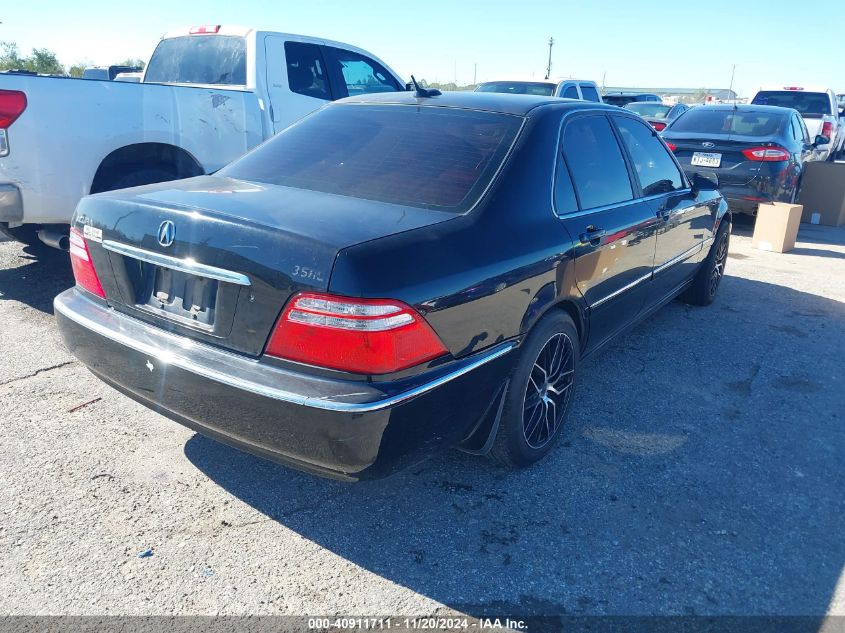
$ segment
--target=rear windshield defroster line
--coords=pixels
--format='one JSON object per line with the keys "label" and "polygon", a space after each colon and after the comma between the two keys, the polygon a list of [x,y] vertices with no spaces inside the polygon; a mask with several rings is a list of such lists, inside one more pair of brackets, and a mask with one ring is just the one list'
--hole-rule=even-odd
{"label": "rear windshield defroster line", "polygon": [[271,140],[220,171],[220,175],[249,181],[286,186],[376,201],[461,213],[472,207],[487,187],[503,162],[518,133],[524,118],[513,115],[448,108],[387,105],[335,104],[322,109],[283,131]]}

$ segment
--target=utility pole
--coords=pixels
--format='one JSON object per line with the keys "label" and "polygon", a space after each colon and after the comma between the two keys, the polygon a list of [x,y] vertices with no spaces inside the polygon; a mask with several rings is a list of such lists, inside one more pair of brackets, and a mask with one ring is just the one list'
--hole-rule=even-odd
{"label": "utility pole", "polygon": [[549,50],[549,54],[547,70],[546,74],[545,79],[549,79],[551,73],[552,63],[552,49],[555,42],[554,41],[553,37],[550,37],[548,42]]}

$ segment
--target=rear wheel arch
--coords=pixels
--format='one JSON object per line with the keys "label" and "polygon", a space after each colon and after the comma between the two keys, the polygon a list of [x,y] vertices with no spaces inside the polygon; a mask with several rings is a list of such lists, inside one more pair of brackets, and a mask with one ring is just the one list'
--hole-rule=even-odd
{"label": "rear wheel arch", "polygon": [[569,316],[575,325],[582,348],[585,340],[585,334],[587,329],[584,311],[573,298],[559,298],[555,297],[555,285],[551,283],[542,288],[537,293],[523,318],[520,334],[525,335],[548,314],[554,311],[561,311]]}
{"label": "rear wheel arch", "polygon": [[[116,189],[115,185],[131,175],[144,173],[155,182],[155,178],[168,174],[177,179],[201,175],[206,173],[197,159],[187,151],[180,147],[164,143],[138,143],[120,148],[107,155],[100,164],[95,174],[90,190],[91,194]],[[150,184],[142,182],[132,184]]]}

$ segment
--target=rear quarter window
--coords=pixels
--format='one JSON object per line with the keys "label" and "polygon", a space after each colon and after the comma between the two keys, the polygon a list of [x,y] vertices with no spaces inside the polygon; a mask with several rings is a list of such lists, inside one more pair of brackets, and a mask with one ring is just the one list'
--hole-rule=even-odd
{"label": "rear quarter window", "polygon": [[169,83],[219,85],[246,85],[246,43],[244,37],[213,35],[192,35],[165,39],[158,44],[150,60],[144,79],[145,83]]}
{"label": "rear quarter window", "polygon": [[519,116],[433,107],[342,104],[326,107],[300,121],[220,172],[223,176],[377,201],[457,212],[468,210],[479,198],[503,162],[523,122]]}

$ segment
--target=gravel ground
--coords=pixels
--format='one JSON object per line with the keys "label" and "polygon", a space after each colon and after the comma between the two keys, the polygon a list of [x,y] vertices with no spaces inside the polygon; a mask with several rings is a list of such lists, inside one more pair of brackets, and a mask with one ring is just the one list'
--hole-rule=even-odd
{"label": "gravel ground", "polygon": [[0,243],[0,474],[0,614],[421,614],[456,611],[480,616],[491,608],[545,614],[845,614],[844,543],[845,491],[845,230],[803,226],[798,249],[783,255],[751,250],[748,226],[735,230],[726,277],[715,305],[703,310],[674,302],[584,366],[572,415],[559,449],[528,471],[508,472],[475,457],[449,450],[417,468],[378,482],[351,485],[306,476],[217,444],[139,406],[95,379],[62,348],[52,317],[51,298],[73,282],[64,255],[36,259],[14,242]]}

